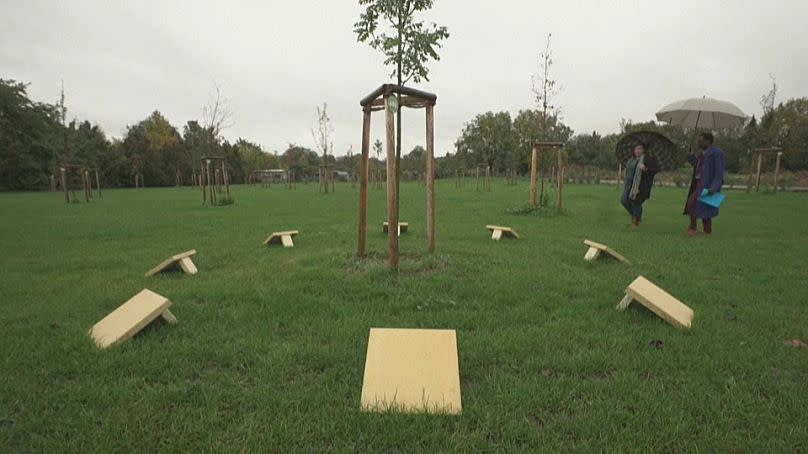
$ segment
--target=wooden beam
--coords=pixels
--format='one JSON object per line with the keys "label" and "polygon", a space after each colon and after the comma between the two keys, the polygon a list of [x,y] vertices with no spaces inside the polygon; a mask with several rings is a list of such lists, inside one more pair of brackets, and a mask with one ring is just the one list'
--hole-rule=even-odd
{"label": "wooden beam", "polygon": [[[395,178],[397,170],[396,167],[395,144],[395,134],[394,113],[389,109],[385,109],[386,117],[387,177],[387,189],[388,221],[389,225],[398,225],[398,215],[397,206],[398,196]],[[394,229],[389,229],[388,236],[388,262],[391,269],[397,270],[399,261],[398,252],[398,236]],[[386,102],[389,95],[385,95]]]}
{"label": "wooden beam", "polygon": [[66,168],[62,167],[60,170],[61,183],[65,198],[65,203],[70,203],[70,199],[69,194],[67,183]]}
{"label": "wooden beam", "polygon": [[370,144],[371,110],[363,110],[363,121],[361,157],[360,184],[359,216],[358,225],[358,256],[363,258],[366,254],[367,220],[367,203],[368,181],[369,150]]}
{"label": "wooden beam", "polygon": [[782,159],[783,152],[777,152],[776,159],[775,171],[774,182],[774,192],[776,193],[778,192],[779,174],[780,176],[781,157]]}
{"label": "wooden beam", "polygon": [[99,174],[97,169],[95,169],[95,179],[96,181],[98,198],[100,199],[102,194],[101,193],[100,181]]}
{"label": "wooden beam", "polygon": [[536,208],[537,204],[537,184],[538,162],[538,151],[536,145],[533,145],[532,149],[531,162],[531,174],[530,185],[529,204],[531,208]]}
{"label": "wooden beam", "polygon": [[759,152],[758,153],[757,168],[756,175],[755,192],[759,192],[761,176],[761,172],[762,164],[763,153]]}
{"label": "wooden beam", "polygon": [[564,171],[563,152],[563,148],[559,148],[557,151],[557,170],[557,207],[560,211],[563,207],[563,187]]}
{"label": "wooden beam", "polygon": [[427,147],[426,154],[426,177],[427,211],[426,225],[427,231],[427,249],[428,253],[435,253],[435,201],[434,190],[435,182],[434,159],[434,106],[429,103],[426,107],[426,143]]}
{"label": "wooden beam", "polygon": [[750,193],[752,188],[753,182],[753,178],[754,160],[755,154],[750,150],[749,152],[750,156],[749,167],[749,171],[748,175],[746,193]]}

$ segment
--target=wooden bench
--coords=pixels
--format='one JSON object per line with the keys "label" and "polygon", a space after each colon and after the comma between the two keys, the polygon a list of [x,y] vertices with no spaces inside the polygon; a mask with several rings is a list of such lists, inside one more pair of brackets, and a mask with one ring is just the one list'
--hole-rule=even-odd
{"label": "wooden bench", "polygon": [[168,299],[147,289],[144,289],[98,322],[90,330],[90,334],[98,347],[104,349],[121,343],[129,339],[158,317],[162,316],[169,324],[176,324],[177,320],[169,310],[171,303]]}
{"label": "wooden bench", "polygon": [[197,269],[190,257],[196,254],[196,250],[190,250],[173,256],[165,260],[145,274],[145,277],[149,277],[155,274],[177,268],[181,269],[184,273],[192,275],[197,274]]}
{"label": "wooden bench", "polygon": [[678,328],[688,329],[691,327],[694,316],[693,310],[642,276],[638,276],[625,290],[626,295],[617,306],[617,310],[624,311],[635,300],[672,325]]}
{"label": "wooden bench", "polygon": [[494,225],[487,225],[485,228],[492,232],[491,238],[496,241],[499,241],[503,236],[512,238],[516,239],[520,238],[516,231],[509,227],[498,226]]}
{"label": "wooden bench", "polygon": [[460,414],[462,410],[456,334],[454,330],[410,329],[389,329],[371,328],[369,336],[361,397],[361,411],[383,412],[392,411],[450,414]]}
{"label": "wooden bench", "polygon": [[[409,226],[408,222],[399,222],[398,232],[398,236],[401,236],[402,233],[406,233],[408,230],[408,226]],[[389,226],[388,222],[383,222],[383,233],[388,233],[389,227]]]}
{"label": "wooden bench", "polygon": [[293,240],[292,238],[300,233],[296,230],[292,231],[288,231],[274,232],[264,241],[264,245],[278,244],[282,244],[286,248],[290,248],[294,246]]}
{"label": "wooden bench", "polygon": [[584,242],[589,248],[584,257],[585,261],[593,262],[605,253],[623,263],[630,264],[632,263],[623,256],[607,246],[590,240],[584,240]]}

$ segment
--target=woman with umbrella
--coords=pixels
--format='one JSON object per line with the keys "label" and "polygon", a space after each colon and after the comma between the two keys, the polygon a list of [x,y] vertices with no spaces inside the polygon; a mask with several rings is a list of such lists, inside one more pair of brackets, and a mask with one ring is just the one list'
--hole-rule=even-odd
{"label": "woman with umbrella", "polygon": [[693,167],[693,171],[689,193],[685,207],[684,214],[690,216],[690,225],[687,232],[691,236],[697,235],[697,218],[702,220],[704,233],[708,235],[712,234],[712,218],[718,216],[719,211],[718,207],[704,202],[699,198],[705,190],[710,197],[721,191],[725,166],[724,152],[713,145],[713,135],[709,133],[702,133],[698,140],[698,146],[702,151],[697,154],[691,154],[687,159]]}
{"label": "woman with umbrella", "polygon": [[621,203],[631,216],[631,222],[630,226],[634,229],[638,228],[642,220],[643,210],[643,203],[650,198],[651,189],[653,185],[654,177],[659,169],[658,161],[652,156],[647,153],[647,145],[641,141],[634,146],[633,151],[634,156],[627,161],[626,168],[624,190],[621,199]]}
{"label": "woman with umbrella", "polygon": [[[718,207],[701,201],[702,195],[712,196],[721,191],[725,166],[724,152],[713,145],[713,134],[706,132],[700,135],[698,139],[699,153],[689,155],[688,160],[693,167],[693,172],[684,214],[690,217],[689,235],[693,236],[697,234],[697,219],[702,219],[705,234],[712,234],[712,219],[718,215]],[[662,108],[656,115],[658,120],[696,131],[700,128],[711,130],[736,128],[744,124],[747,118],[743,111],[730,102],[704,97],[678,101]]]}
{"label": "woman with umbrella", "polygon": [[621,203],[631,216],[631,227],[636,229],[642,221],[643,205],[650,197],[655,175],[661,170],[678,168],[679,156],[678,149],[674,143],[662,134],[650,131],[637,131],[624,135],[616,146],[616,157],[620,163],[624,163],[626,170],[624,188],[621,198]]}

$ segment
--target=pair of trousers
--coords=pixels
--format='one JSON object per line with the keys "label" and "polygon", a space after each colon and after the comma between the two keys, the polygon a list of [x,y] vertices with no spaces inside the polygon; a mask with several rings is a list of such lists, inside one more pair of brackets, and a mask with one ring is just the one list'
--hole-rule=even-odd
{"label": "pair of trousers", "polygon": [[629,213],[632,217],[639,221],[642,219],[643,209],[642,202],[633,201],[629,199],[629,194],[626,190],[623,194],[621,198],[621,203],[623,206]]}

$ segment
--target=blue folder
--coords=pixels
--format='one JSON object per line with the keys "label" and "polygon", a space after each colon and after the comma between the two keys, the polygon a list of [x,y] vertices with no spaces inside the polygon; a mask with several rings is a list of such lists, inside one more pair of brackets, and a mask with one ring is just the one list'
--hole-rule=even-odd
{"label": "blue folder", "polygon": [[712,195],[708,195],[708,190],[704,188],[698,200],[698,201],[717,208],[722,204],[725,199],[725,195],[721,192],[717,192]]}

